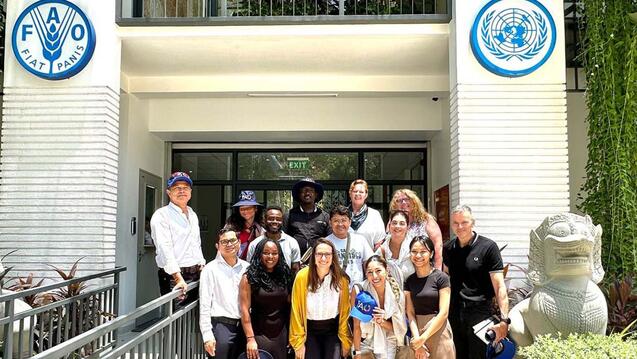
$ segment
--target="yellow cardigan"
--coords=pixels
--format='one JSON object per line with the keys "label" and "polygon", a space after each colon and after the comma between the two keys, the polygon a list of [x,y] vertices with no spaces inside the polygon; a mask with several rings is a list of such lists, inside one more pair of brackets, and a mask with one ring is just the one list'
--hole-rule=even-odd
{"label": "yellow cardigan", "polygon": [[[291,345],[296,351],[305,344],[307,336],[307,309],[306,305],[307,301],[308,286],[309,268],[305,267],[298,272],[293,285],[291,303],[291,309],[289,339]],[[352,338],[348,326],[348,320],[350,309],[349,287],[347,278],[343,277],[339,287],[339,323],[338,336],[343,346],[348,353],[351,347]]]}

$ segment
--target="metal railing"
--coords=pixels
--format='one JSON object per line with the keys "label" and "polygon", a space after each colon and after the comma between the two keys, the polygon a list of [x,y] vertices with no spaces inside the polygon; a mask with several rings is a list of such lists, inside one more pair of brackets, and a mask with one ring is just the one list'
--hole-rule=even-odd
{"label": "metal railing", "polygon": [[215,20],[230,21],[250,20],[255,21],[266,21],[276,19],[316,21],[318,16],[322,20],[339,20],[356,19],[361,20],[396,19],[405,19],[438,22],[448,22],[451,17],[451,0],[119,0],[118,7],[119,16],[118,21],[128,24],[130,20],[146,20],[158,25],[162,23],[154,20],[163,20],[163,22],[190,20],[208,23]]}
{"label": "metal railing", "polygon": [[[184,306],[175,307],[175,299],[181,294],[178,292],[172,292],[143,305],[127,315],[123,315],[98,327],[92,329],[46,351],[35,355],[33,359],[67,358],[88,344],[107,336],[111,336],[119,332],[121,337],[125,337],[129,339],[119,341],[116,345],[100,353],[99,357],[103,359],[126,358],[178,358],[182,359],[205,358],[202,340],[199,330],[198,322],[199,316],[199,301],[197,300]],[[139,333],[122,334],[121,328],[134,324],[135,320],[160,308],[160,319]],[[198,289],[199,282],[189,283],[188,291]]]}
{"label": "metal railing", "polygon": [[[114,269],[9,294],[0,295],[0,306],[4,306],[4,313],[0,312],[0,327],[4,333],[2,339],[2,358],[6,359],[30,357],[69,340],[93,328],[98,327],[118,316],[119,288],[119,275],[126,267],[119,267]],[[98,337],[78,349],[76,354],[86,355],[100,351],[112,345],[117,339],[117,331],[107,335]],[[22,302],[29,297],[34,298],[38,296],[54,296],[56,300],[46,301],[43,305],[29,309]],[[76,295],[69,295],[73,288],[82,287],[91,280],[98,280],[102,282],[98,288],[84,291]],[[104,284],[112,279],[112,283]]]}

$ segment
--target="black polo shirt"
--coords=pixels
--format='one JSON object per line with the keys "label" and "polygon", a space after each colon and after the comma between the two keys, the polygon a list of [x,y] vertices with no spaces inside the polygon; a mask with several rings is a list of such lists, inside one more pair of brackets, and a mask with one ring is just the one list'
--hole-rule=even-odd
{"label": "black polo shirt", "polygon": [[492,240],[478,234],[474,232],[474,237],[469,244],[464,247],[460,247],[457,238],[446,242],[443,248],[443,262],[447,266],[449,273],[451,285],[451,298],[452,302],[456,302],[461,299],[474,301],[491,300],[495,294],[489,273],[503,271],[503,263],[499,249],[496,243]]}
{"label": "black polo shirt", "polygon": [[284,217],[283,231],[297,240],[302,256],[309,246],[313,246],[318,238],[325,237],[332,233],[329,221],[329,214],[317,207],[315,211],[307,213],[303,212],[298,206],[291,209]]}

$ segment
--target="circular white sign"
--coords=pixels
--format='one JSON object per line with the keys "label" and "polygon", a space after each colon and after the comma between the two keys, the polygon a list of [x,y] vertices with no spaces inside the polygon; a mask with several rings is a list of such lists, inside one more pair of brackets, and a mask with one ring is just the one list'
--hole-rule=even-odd
{"label": "circular white sign", "polygon": [[556,28],[553,18],[547,9],[536,0],[492,0],[483,7],[478,14],[471,29],[470,41],[473,52],[480,64],[488,70],[500,76],[515,77],[523,76],[531,73],[543,65],[550,57],[554,49],[556,41]]}
{"label": "circular white sign", "polygon": [[19,16],[13,29],[12,38],[13,52],[21,66],[36,76],[49,80],[59,80],[69,78],[80,72],[89,63],[95,48],[95,34],[92,24],[81,9],[76,5],[65,0],[41,0],[27,7]]}

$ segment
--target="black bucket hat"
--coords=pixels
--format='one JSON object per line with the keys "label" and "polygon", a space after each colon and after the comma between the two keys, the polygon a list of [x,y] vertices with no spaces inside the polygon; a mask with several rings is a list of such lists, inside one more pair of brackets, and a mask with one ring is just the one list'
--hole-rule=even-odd
{"label": "black bucket hat", "polygon": [[292,189],[292,193],[294,201],[300,202],[299,197],[298,199],[300,189],[304,187],[309,186],[314,188],[317,194],[315,201],[315,203],[319,202],[323,199],[324,191],[323,186],[312,178],[306,177],[299,181],[294,184]]}

